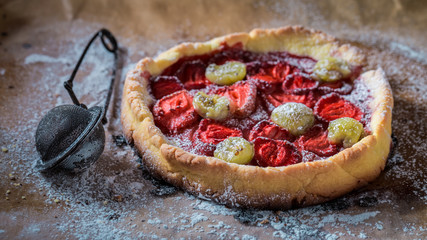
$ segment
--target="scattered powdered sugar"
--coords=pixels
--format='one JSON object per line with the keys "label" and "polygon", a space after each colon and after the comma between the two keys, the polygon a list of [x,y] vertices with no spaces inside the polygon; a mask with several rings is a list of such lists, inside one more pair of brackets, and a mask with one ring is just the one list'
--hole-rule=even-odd
{"label": "scattered powdered sugar", "polygon": [[[363,123],[370,123],[370,119],[371,119],[373,109],[370,108],[373,97],[371,92],[361,79],[362,78],[359,78],[354,81],[353,89],[351,93],[347,95],[343,95],[342,97],[347,100],[354,104],[362,110],[364,114],[363,115],[361,121]],[[372,129],[371,128],[370,124],[366,124],[366,130],[370,131]]]}
{"label": "scattered powdered sugar", "polygon": [[24,64],[43,63],[56,63],[67,64],[71,64],[71,59],[67,58],[57,57],[53,57],[41,54],[31,54],[25,58]]}
{"label": "scattered powdered sugar", "polygon": [[420,62],[424,64],[427,64],[427,55],[421,51],[417,51],[406,45],[398,42],[392,41],[391,41],[389,45],[390,49],[391,49],[395,52],[399,53],[407,57],[415,60]]}

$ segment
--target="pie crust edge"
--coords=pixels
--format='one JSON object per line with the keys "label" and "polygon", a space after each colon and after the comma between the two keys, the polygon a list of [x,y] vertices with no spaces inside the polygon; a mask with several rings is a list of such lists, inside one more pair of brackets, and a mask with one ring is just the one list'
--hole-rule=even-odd
{"label": "pie crust edge", "polygon": [[159,55],[156,59],[146,58],[140,61],[134,70],[128,73],[123,91],[121,119],[125,135],[129,142],[133,143],[150,172],[168,182],[200,197],[215,200],[223,205],[275,209],[284,209],[315,204],[333,199],[362,186],[375,179],[384,168],[391,144],[391,118],[393,103],[392,92],[382,69],[366,72],[361,76],[363,81],[371,91],[373,98],[369,106],[372,110],[371,123],[372,134],[364,138],[352,147],[324,160],[305,163],[300,163],[284,167],[262,167],[231,164],[215,158],[191,154],[172,144],[155,125],[149,107],[155,101],[148,92],[149,76],[160,74],[164,69],[183,57],[208,53],[218,48],[224,42],[231,46],[240,41],[245,49],[256,52],[285,51],[298,55],[305,55],[318,59],[330,56],[341,58],[354,65],[364,65],[365,57],[361,50],[347,44],[340,44],[338,40],[324,33],[298,26],[275,29],[256,29],[248,33],[239,33],[223,36],[204,43],[183,43]]}

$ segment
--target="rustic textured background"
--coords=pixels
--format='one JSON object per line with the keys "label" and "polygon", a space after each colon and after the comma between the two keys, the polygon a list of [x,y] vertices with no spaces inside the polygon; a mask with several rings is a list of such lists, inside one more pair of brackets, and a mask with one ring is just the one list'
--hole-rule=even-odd
{"label": "rustic textured background", "polygon": [[[0,238],[40,239],[47,238],[176,238],[231,239],[277,238],[314,239],[358,238],[427,239],[426,141],[427,93],[427,30],[427,5],[425,1],[338,1],[192,1],[188,0],[174,1],[98,1],[68,0],[14,1],[2,0],[0,4],[0,145]],[[195,198],[151,178],[138,164],[138,158],[129,146],[121,146],[111,135],[121,135],[121,126],[119,122],[121,91],[125,73],[142,57],[153,56],[179,43],[187,41],[202,41],[221,35],[260,27],[269,28],[296,24],[316,28],[358,45],[366,51],[369,61],[368,68],[383,67],[388,75],[395,97],[393,128],[398,144],[388,162],[386,169],[377,180],[368,186],[332,202],[307,208],[287,211],[263,211],[231,209]],[[105,126],[107,141],[103,155],[88,171],[80,175],[43,175],[33,169],[34,163],[38,156],[35,148],[34,135],[38,122],[49,109],[57,105],[72,103],[61,85],[69,76],[80,54],[90,37],[101,27],[109,28],[116,36],[120,44],[120,62],[123,67],[120,80],[116,84],[109,115],[110,122]],[[75,86],[78,98],[91,106],[103,103],[112,57],[98,43],[89,53],[77,78]]]}

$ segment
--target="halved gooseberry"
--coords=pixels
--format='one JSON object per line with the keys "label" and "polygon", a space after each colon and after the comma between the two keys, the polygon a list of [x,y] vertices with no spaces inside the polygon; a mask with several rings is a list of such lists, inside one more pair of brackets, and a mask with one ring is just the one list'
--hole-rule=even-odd
{"label": "halved gooseberry", "polygon": [[209,95],[203,92],[198,92],[193,99],[193,105],[198,114],[205,118],[213,119],[218,121],[223,120],[228,116],[230,108],[230,103],[227,97],[222,96],[213,94]]}
{"label": "halved gooseberry", "polygon": [[274,109],[271,115],[271,120],[278,125],[289,131],[289,132],[295,136],[301,135],[314,124],[314,120],[315,120],[313,112],[310,108],[305,105],[301,103],[290,102],[282,105]]}
{"label": "halved gooseberry", "polygon": [[351,70],[349,65],[343,60],[335,58],[330,57],[319,60],[315,65],[313,71],[313,76],[317,78],[322,81],[329,82],[333,82],[347,77],[351,74]]}
{"label": "halved gooseberry", "polygon": [[342,143],[345,148],[349,148],[359,141],[360,137],[362,136],[363,130],[363,124],[358,121],[352,118],[347,117],[343,117],[335,120],[329,123],[328,132],[328,139],[331,143],[338,144]]}
{"label": "halved gooseberry", "polygon": [[205,75],[210,82],[220,85],[231,85],[234,83],[244,79],[246,75],[246,66],[244,63],[236,61],[229,61],[221,65],[218,65],[213,63],[208,66],[206,70]]}
{"label": "halved gooseberry", "polygon": [[242,137],[230,137],[219,143],[216,148],[214,152],[214,156],[227,162],[241,164],[245,164],[249,163],[252,159],[254,155],[254,149],[253,145]]}

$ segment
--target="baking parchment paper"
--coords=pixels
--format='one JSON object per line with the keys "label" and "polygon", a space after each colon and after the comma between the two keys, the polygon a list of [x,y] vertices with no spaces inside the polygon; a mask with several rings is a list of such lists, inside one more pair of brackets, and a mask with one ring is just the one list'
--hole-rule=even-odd
{"label": "baking parchment paper", "polygon": [[[427,114],[427,44],[427,1],[378,0],[374,1],[248,1],[213,0],[209,1],[164,1],[64,0],[14,1],[2,0],[0,4],[0,145],[0,239],[136,239],[178,238],[227,239],[351,239],[366,238],[399,239],[427,239],[427,216],[426,204]],[[286,211],[265,211],[232,209],[194,197],[152,178],[139,163],[139,158],[130,147],[121,141],[120,106],[121,94],[125,73],[134,67],[138,60],[147,56],[152,57],[177,44],[188,41],[204,41],[214,37],[234,32],[249,31],[254,28],[273,28],[288,25],[300,25],[321,30],[359,46],[367,52],[370,68],[383,67],[388,76],[394,93],[393,131],[398,142],[384,172],[371,184],[334,201],[316,206]],[[120,45],[121,78],[116,85],[108,116],[110,120],[106,127],[107,141],[103,155],[88,171],[80,175],[43,175],[33,169],[37,154],[33,137],[38,123],[46,112],[55,106],[72,103],[61,84],[68,78],[82,50],[92,34],[102,27],[109,28],[116,36]],[[99,43],[90,51],[75,82],[75,88],[81,101],[92,106],[102,103],[107,90],[112,58]]]}

